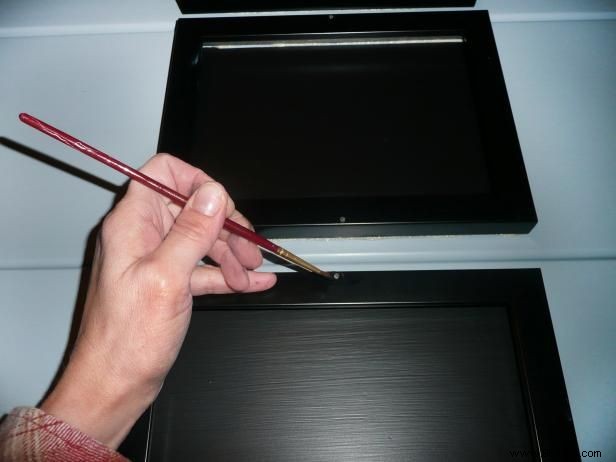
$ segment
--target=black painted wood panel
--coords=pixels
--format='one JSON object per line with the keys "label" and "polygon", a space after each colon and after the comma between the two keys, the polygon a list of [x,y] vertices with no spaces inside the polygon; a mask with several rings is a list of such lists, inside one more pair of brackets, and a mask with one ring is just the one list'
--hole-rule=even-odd
{"label": "black painted wood panel", "polygon": [[152,438],[152,460],[298,461],[417,460],[509,460],[509,449],[530,449],[529,432],[506,309],[498,307],[385,308],[327,310],[262,310],[204,311],[195,313],[184,349],[155,407],[154,416],[155,428]]}
{"label": "black painted wood panel", "polygon": [[383,461],[512,460],[511,451],[529,450],[524,460],[579,461],[580,457],[540,271],[535,269],[502,270],[351,272],[335,283],[305,274],[280,274],[277,286],[263,293],[195,297],[192,323],[184,346],[154,406],[140,419],[120,450],[134,461],[207,460],[288,460],[311,461],[379,460]]}

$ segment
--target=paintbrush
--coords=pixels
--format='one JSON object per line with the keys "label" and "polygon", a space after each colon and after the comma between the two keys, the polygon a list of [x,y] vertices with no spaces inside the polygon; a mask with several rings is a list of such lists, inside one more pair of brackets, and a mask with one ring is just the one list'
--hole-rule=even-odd
{"label": "paintbrush", "polygon": [[[26,113],[21,113],[18,118],[26,124],[97,160],[166,197],[183,208],[188,201],[187,197],[101,151],[66,133]],[[240,236],[255,244],[261,248],[305,270],[330,279],[337,279],[339,278],[309,263],[285,249],[270,241],[251,230],[227,218],[224,223],[224,227],[227,231]]]}

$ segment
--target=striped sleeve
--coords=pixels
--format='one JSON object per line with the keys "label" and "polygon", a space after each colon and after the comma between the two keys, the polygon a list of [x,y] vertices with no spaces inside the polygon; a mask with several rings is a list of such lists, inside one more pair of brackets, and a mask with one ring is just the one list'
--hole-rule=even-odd
{"label": "striped sleeve", "polygon": [[0,427],[0,460],[4,461],[27,462],[46,462],[50,461],[65,462],[87,461],[100,462],[129,462],[123,456],[83,433],[73,428],[64,422],[36,408],[26,407],[19,407],[10,412]]}

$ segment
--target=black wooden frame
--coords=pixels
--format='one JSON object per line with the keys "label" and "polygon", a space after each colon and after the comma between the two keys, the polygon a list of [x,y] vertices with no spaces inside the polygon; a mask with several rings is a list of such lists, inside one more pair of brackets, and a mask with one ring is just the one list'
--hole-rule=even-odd
{"label": "black wooden frame", "polygon": [[[196,297],[193,310],[305,309],[314,308],[336,309],[351,305],[370,307],[385,307],[404,303],[409,309],[448,306],[498,306],[507,308],[527,412],[534,454],[540,454],[540,461],[568,461],[579,460],[579,452],[548,306],[540,269],[513,269],[509,270],[462,270],[395,272],[347,272],[341,281],[333,283],[303,274],[280,274],[278,284],[266,293]],[[138,423],[121,450],[135,461],[148,460],[147,451],[152,412],[148,411]]]}
{"label": "black wooden frame", "polygon": [[[195,111],[198,65],[194,62],[205,40],[255,39],[281,34],[300,36],[307,34],[357,33],[375,31],[394,31],[415,34],[457,35],[463,37],[482,145],[485,152],[490,188],[490,193],[477,195],[450,195],[380,198],[374,197],[288,200],[238,201],[238,208],[251,219],[257,230],[269,237],[352,237],[406,235],[451,234],[526,233],[536,224],[537,219],[488,15],[485,11],[462,12],[321,15],[311,16],[236,17],[185,19],[177,20],[158,147],[159,152],[169,152],[180,157],[186,157]],[[340,224],[341,215],[348,219]]]}
{"label": "black wooden frame", "polygon": [[182,14],[202,13],[242,12],[249,11],[282,11],[328,9],[386,8],[424,8],[447,7],[474,7],[477,0],[389,0],[385,1],[371,0],[296,0],[292,1],[276,0],[268,0],[256,2],[248,0],[243,0],[230,2],[222,0],[176,0]]}

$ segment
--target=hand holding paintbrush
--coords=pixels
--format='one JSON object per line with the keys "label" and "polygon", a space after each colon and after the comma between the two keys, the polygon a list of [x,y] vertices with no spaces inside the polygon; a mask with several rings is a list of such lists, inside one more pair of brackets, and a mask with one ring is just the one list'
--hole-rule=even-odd
{"label": "hand holding paintbrush", "polygon": [[[180,349],[191,318],[193,296],[215,293],[262,291],[272,287],[276,281],[275,274],[251,271],[262,263],[262,257],[256,245],[222,230],[226,219],[231,217],[249,227],[248,222],[237,213],[224,188],[199,170],[169,155],[156,155],[140,170],[141,174],[156,177],[188,197],[185,207],[179,207],[162,196],[136,182],[131,182],[126,193],[104,220],[97,242],[79,333],[67,366],[54,389],[41,406],[43,410],[113,448],[121,442],[136,420],[155,398]],[[196,265],[206,253],[218,262],[220,267]]]}
{"label": "hand holding paintbrush", "polygon": [[[22,121],[129,176],[136,181],[130,183],[126,193],[104,220],[97,241],[90,279],[78,333],[67,364],[53,389],[36,412],[37,417],[53,421],[54,428],[62,428],[60,446],[76,452],[86,447],[108,454],[100,442],[115,450],[138,418],[155,399],[180,350],[191,319],[193,296],[215,293],[263,291],[276,283],[276,274],[252,271],[263,262],[256,244],[321,276],[331,276],[252,232],[248,221],[238,213],[223,187],[201,171],[169,155],[157,155],[138,171],[29,115],[20,114]],[[219,267],[197,264],[205,254],[219,263]],[[71,446],[66,441],[75,437],[80,443]],[[53,458],[63,454],[53,445]],[[47,448],[39,444],[43,457]],[[84,433],[95,440],[84,438]]]}

